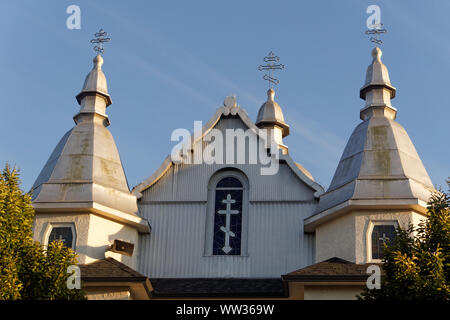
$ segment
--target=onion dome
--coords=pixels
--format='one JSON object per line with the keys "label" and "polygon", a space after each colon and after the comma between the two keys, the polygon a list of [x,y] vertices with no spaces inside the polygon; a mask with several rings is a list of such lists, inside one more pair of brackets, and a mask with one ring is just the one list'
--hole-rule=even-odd
{"label": "onion dome", "polygon": [[281,128],[283,138],[289,135],[289,126],[285,123],[283,113],[281,108],[279,104],[274,100],[275,92],[271,87],[267,93],[268,98],[266,102],[262,105],[258,113],[256,124],[259,128],[265,128],[277,126],[277,127]]}

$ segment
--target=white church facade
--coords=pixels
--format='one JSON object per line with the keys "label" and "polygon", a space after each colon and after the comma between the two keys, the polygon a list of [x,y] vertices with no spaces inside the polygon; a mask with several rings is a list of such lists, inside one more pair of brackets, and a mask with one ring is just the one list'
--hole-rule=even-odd
{"label": "white church facade", "polygon": [[405,129],[395,120],[397,111],[390,103],[397,91],[390,82],[387,68],[381,61],[381,50],[375,47],[360,95],[366,104],[360,111],[361,122],[355,129],[346,146],[329,188],[325,190],[301,164],[295,162],[283,140],[289,133],[289,121],[284,119],[282,108],[275,100],[275,91],[270,89],[254,123],[234,98],[228,98],[207,123],[174,153],[168,156],[154,174],[130,190],[115,142],[107,127],[109,123],[106,111],[111,101],[102,67],[104,58],[96,55],[93,68],[87,76],[81,92],[76,96],[81,110],[74,116],[75,126],[65,134],[56,147],[32,187],[33,205],[35,209],[34,238],[44,244],[59,239],[77,252],[84,287],[90,299],[241,298],[320,299],[353,299],[366,284],[368,266],[381,263],[383,241],[394,236],[396,228],[418,223],[425,216],[427,199],[435,189]]}

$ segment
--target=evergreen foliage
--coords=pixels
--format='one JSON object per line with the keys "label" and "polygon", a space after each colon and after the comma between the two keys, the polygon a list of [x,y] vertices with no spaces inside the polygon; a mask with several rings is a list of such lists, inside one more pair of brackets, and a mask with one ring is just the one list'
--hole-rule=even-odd
{"label": "evergreen foliage", "polygon": [[39,242],[33,241],[32,234],[32,229],[34,214],[34,210],[31,204],[31,198],[29,194],[24,194],[19,186],[20,182],[18,171],[7,164],[0,176],[0,300],[23,299],[23,300],[38,299],[54,300],[59,299],[84,299],[84,294],[82,290],[68,289],[67,284],[68,277],[67,268],[71,265],[76,264],[76,253],[69,248],[65,247],[61,241],[51,242],[45,250]]}
{"label": "evergreen foliage", "polygon": [[[431,197],[427,207],[427,219],[416,227],[410,226],[405,230],[398,228],[396,238],[391,242],[385,243],[383,262],[383,267],[385,274],[382,278],[380,289],[367,289],[357,298],[367,300],[450,300],[450,189],[448,193],[440,192],[434,193]],[[446,181],[450,188],[450,180]]]}

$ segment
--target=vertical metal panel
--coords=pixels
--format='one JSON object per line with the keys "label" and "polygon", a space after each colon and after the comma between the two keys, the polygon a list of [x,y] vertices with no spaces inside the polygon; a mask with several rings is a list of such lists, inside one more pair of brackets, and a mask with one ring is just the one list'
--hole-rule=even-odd
{"label": "vertical metal panel", "polygon": [[308,237],[304,239],[303,226],[303,219],[312,212],[316,204],[302,203],[251,203],[249,210],[249,229],[248,233],[249,247],[249,253],[247,257],[235,256],[204,256],[206,203],[179,203],[147,204],[140,206],[141,214],[152,223],[152,234],[141,237],[139,271],[150,277],[277,277],[305,266],[311,263],[312,252],[311,241]]}
{"label": "vertical metal panel", "polygon": [[[166,200],[189,201],[206,201],[206,187],[211,176],[218,170],[229,167],[234,167],[244,172],[247,176],[250,183],[250,201],[265,201],[269,200],[280,201],[313,201],[314,199],[312,190],[301,181],[284,162],[279,163],[279,172],[275,175],[261,175],[261,164],[214,164],[210,165],[206,164],[181,164],[172,166],[169,170],[159,181],[143,192],[144,199],[148,201],[152,200],[159,201]],[[240,119],[234,118],[224,118],[219,121],[215,127],[215,129],[221,130],[225,136],[225,130],[229,128],[234,129],[239,128],[246,129],[245,125]],[[248,145],[246,145],[246,159],[248,159]],[[226,147],[224,146],[223,154],[226,155]],[[193,184],[197,187],[192,188]]]}
{"label": "vertical metal panel", "polygon": [[235,168],[243,172],[248,178],[250,185],[250,201],[314,201],[313,191],[295,176],[287,164],[280,162],[278,174],[274,175],[261,176],[260,165],[208,165],[204,164],[192,165],[173,165],[160,180],[149,188],[143,191],[142,201],[207,201],[207,185],[212,175],[220,169],[229,168]]}
{"label": "vertical metal panel", "polygon": [[[261,165],[239,164],[232,165],[220,164],[187,164],[175,165],[156,183],[145,191],[139,202],[141,216],[149,220],[152,226],[152,234],[141,237],[139,271],[150,277],[275,277],[296,270],[312,263],[314,252],[314,236],[303,234],[303,220],[314,212],[317,202],[313,195],[314,191],[298,178],[286,163],[281,163],[277,175],[267,176],[261,175]],[[249,182],[248,239],[248,256],[205,256],[204,251],[207,208],[208,182],[218,170],[232,167],[239,169],[247,176]],[[218,122],[215,128],[223,131],[227,128],[246,128],[240,119],[227,118]]]}

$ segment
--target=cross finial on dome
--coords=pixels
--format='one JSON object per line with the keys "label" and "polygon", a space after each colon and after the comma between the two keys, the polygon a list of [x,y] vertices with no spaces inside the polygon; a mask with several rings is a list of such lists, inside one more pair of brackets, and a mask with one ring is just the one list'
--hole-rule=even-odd
{"label": "cross finial on dome", "polygon": [[105,42],[109,42],[111,40],[108,36],[107,38],[107,32],[106,32],[102,29],[101,29],[96,33],[93,35],[97,38],[91,40],[90,42],[94,44],[99,44],[94,46],[94,51],[96,51],[98,55],[100,55],[104,53],[103,43]]}
{"label": "cross finial on dome", "polygon": [[275,70],[280,70],[284,69],[285,66],[282,64],[276,64],[276,62],[279,62],[280,58],[277,56],[271,51],[270,52],[264,59],[264,62],[268,63],[265,65],[260,65],[258,68],[259,71],[269,71],[269,74],[265,74],[263,77],[264,80],[268,81],[269,87],[270,89],[272,86],[272,84],[276,84],[275,85],[279,84],[279,80],[276,78],[272,76],[272,71]]}
{"label": "cross finial on dome", "polygon": [[365,32],[365,34],[370,35],[370,36],[369,40],[376,45],[382,45],[383,43],[383,41],[378,37],[382,34],[386,33],[387,31],[387,29],[383,28],[383,24],[381,23],[377,23],[379,24],[372,24]]}
{"label": "cross finial on dome", "polygon": [[[99,38],[91,40],[91,43],[96,43],[100,44],[93,49],[99,53],[93,58],[93,67],[86,78],[81,91],[76,97],[77,100],[83,111],[82,113],[97,112],[105,115],[105,108],[112,103],[108,91],[106,78],[102,70],[102,66],[105,61],[101,55],[103,51],[102,43],[110,40],[104,37],[108,34],[101,29],[95,35]],[[99,100],[91,97],[101,97],[104,98]],[[102,103],[101,100],[105,100]]]}

